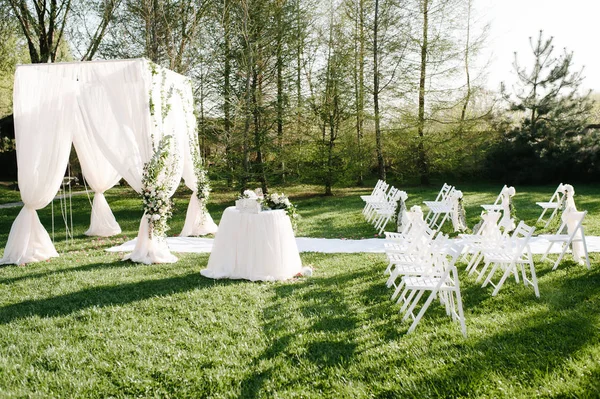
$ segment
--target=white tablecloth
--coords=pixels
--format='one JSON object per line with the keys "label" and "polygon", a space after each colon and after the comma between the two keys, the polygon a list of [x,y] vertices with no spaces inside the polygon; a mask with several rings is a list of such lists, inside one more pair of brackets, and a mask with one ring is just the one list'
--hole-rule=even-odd
{"label": "white tablecloth", "polygon": [[202,275],[211,278],[225,278],[269,281],[276,280],[286,280],[301,272],[302,266],[291,222],[284,210],[266,211],[255,214],[238,212],[234,207],[229,207],[223,213],[214,242],[207,268],[201,271]]}

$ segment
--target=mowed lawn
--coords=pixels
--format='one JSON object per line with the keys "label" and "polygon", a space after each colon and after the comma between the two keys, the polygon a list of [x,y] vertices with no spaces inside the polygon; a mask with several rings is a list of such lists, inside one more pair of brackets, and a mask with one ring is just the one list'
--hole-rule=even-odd
{"label": "mowed lawn", "polygon": [[[107,191],[107,198],[124,232],[110,239],[84,237],[89,222],[90,202],[84,193],[61,205],[73,209],[74,241],[65,242],[65,223],[57,200],[54,205],[54,235],[60,258],[34,264],[0,266],[0,398],[114,397],[199,398],[388,398],[471,397],[475,398],[600,397],[600,254],[591,254],[592,270],[574,263],[569,254],[558,270],[551,271],[552,264],[535,257],[541,297],[536,299],[533,290],[509,280],[495,298],[464,272],[464,264],[459,265],[468,336],[464,339],[457,324],[452,322],[438,303],[432,304],[414,333],[406,335],[409,324],[400,322],[399,306],[390,300],[391,291],[385,287],[385,256],[381,254],[300,254],[304,264],[315,268],[312,277],[272,283],[206,279],[198,273],[207,265],[208,254],[180,254],[176,264],[144,265],[121,261],[121,254],[107,253],[105,249],[135,237],[141,215],[141,202],[132,190],[122,187]],[[297,236],[340,238],[368,238],[377,232],[361,217],[362,203],[358,195],[369,193],[369,188],[338,188],[333,197],[322,197],[318,186],[284,187],[301,214]],[[516,187],[515,206],[518,217],[533,225],[541,212],[535,201],[548,201],[556,186]],[[600,185],[575,185],[577,208],[590,211],[585,226],[587,235],[600,235]],[[501,187],[494,185],[457,185],[463,193],[470,228],[479,220],[480,204],[493,202]],[[234,204],[235,192],[216,187],[208,207],[217,224],[225,207]],[[176,209],[169,234],[174,236],[182,229],[189,193],[183,189],[176,195]],[[406,187],[409,207],[435,197],[439,187]],[[0,249],[5,247],[10,227],[20,208],[0,209]],[[52,232],[52,210],[50,206],[38,212],[45,227]],[[0,199],[14,200],[14,193],[0,193]]]}

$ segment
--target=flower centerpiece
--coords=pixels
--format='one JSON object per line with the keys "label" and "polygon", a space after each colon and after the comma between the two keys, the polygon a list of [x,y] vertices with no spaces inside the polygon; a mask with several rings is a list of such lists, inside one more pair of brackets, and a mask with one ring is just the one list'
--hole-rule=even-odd
{"label": "flower centerpiece", "polygon": [[285,210],[291,221],[294,228],[296,228],[298,220],[300,216],[297,212],[296,206],[292,204],[288,197],[282,193],[273,193],[264,197],[263,206],[267,209],[273,209],[271,210],[281,209]]}
{"label": "flower centerpiece", "polygon": [[169,161],[172,143],[172,136],[168,135],[162,138],[159,143],[157,148],[152,157],[143,167],[142,184],[142,195],[144,211],[148,218],[150,236],[164,237],[168,228],[167,221],[172,215],[172,201],[168,194],[169,190],[166,183],[170,180],[169,176],[174,173],[173,163]]}
{"label": "flower centerpiece", "polygon": [[236,209],[242,212],[257,213],[261,211],[261,206],[263,198],[258,195],[255,191],[250,190],[246,190],[240,195],[236,201]]}

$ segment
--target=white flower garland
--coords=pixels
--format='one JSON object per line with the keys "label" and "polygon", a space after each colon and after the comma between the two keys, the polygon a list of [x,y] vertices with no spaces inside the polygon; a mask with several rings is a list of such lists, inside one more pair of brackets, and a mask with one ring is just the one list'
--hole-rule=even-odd
{"label": "white flower garland", "polygon": [[[172,215],[172,200],[167,196],[168,190],[164,182],[170,180],[175,173],[175,166],[176,162],[169,162],[169,158],[173,156],[172,151],[172,144],[173,137],[169,135],[162,138],[157,148],[152,157],[144,166],[142,180],[142,194],[144,211],[148,217],[149,223],[149,236],[164,237],[169,228],[167,222]],[[159,179],[162,175],[166,177],[163,179]]]}

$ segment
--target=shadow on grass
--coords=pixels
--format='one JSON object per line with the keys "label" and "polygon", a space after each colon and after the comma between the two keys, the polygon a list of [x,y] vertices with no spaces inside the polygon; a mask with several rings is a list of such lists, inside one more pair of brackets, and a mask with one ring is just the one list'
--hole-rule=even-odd
{"label": "shadow on grass", "polygon": [[[139,265],[131,262],[125,262],[119,259],[118,261],[106,263],[97,263],[84,265],[76,267],[69,267],[43,272],[24,275],[16,277],[0,279],[0,284],[9,284],[24,280],[44,278],[49,276],[56,275],[65,274],[73,272],[83,272],[95,270],[109,269],[126,268],[139,267]],[[10,264],[5,266],[11,266]]]}
{"label": "shadow on grass", "polygon": [[[115,305],[123,305],[157,296],[170,295],[198,289],[206,289],[216,284],[212,280],[206,279],[198,273],[191,273],[181,276],[155,280],[148,280],[132,283],[117,285],[93,287],[88,289],[49,298],[25,301],[0,308],[0,324],[7,324],[13,321],[33,316],[46,317],[55,317],[67,315],[89,307],[101,307]],[[218,283],[221,284],[237,284],[234,280]],[[91,268],[102,266],[99,264],[85,266]]]}
{"label": "shadow on grass", "polygon": [[[353,300],[352,295],[346,292],[345,286],[363,282],[372,271],[365,269],[322,278],[317,277],[294,283],[275,286],[275,302],[263,311],[263,330],[270,343],[260,356],[254,359],[251,368],[256,371],[249,374],[242,382],[241,397],[248,398],[261,397],[264,384],[278,371],[272,366],[265,370],[260,364],[276,364],[280,361],[289,361],[294,346],[302,345],[302,334],[310,339],[301,351],[300,359],[308,361],[322,368],[334,368],[342,366],[352,361],[359,345],[356,341],[360,328],[359,316],[348,303]],[[303,316],[301,320],[307,321],[308,326],[297,327],[285,316],[291,311],[295,303],[303,303],[299,311]],[[288,376],[295,384],[306,376]]]}
{"label": "shadow on grass", "polygon": [[[490,385],[495,386],[494,380],[501,380],[505,382],[535,380],[537,376],[552,374],[553,370],[559,369],[580,350],[584,348],[596,331],[595,321],[583,315],[574,313],[558,318],[554,312],[540,312],[535,317],[525,320],[521,323],[504,328],[499,327],[500,332],[465,346],[459,359],[452,366],[423,375],[404,387],[398,386],[382,393],[381,397],[435,397],[436,393],[443,392],[446,397],[475,397],[479,395],[478,389],[487,384],[488,395]],[[499,381],[498,393],[506,390]],[[565,334],[565,330],[578,333]],[[528,386],[520,386],[521,392]]]}

